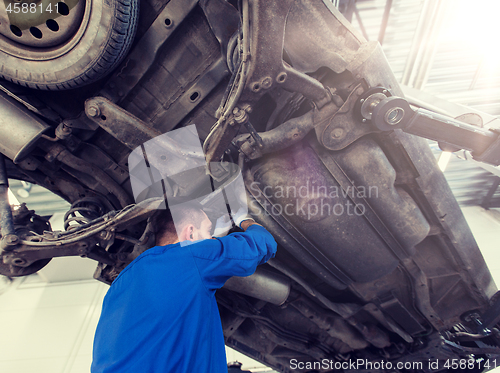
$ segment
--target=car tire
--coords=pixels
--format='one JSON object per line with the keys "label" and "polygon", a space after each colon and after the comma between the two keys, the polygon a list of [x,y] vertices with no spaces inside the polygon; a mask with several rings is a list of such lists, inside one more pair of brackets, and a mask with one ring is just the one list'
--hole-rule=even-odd
{"label": "car tire", "polygon": [[[0,38],[0,76],[9,81],[31,88],[45,90],[62,90],[76,88],[96,81],[104,77],[114,69],[129,51],[135,34],[138,19],[139,7],[138,0],[78,0],[85,1],[81,13],[80,24],[67,39],[55,46],[45,46],[41,48],[36,46],[36,41],[28,43],[21,43],[4,29]],[[63,16],[56,14],[56,18],[64,22]]]}

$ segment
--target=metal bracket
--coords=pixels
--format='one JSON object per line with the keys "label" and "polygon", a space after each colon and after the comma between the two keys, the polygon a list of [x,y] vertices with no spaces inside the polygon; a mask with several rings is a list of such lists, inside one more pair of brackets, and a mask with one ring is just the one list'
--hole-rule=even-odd
{"label": "metal bracket", "polygon": [[109,100],[102,97],[89,98],[85,103],[85,111],[88,118],[97,124],[130,149],[134,149],[151,139],[162,134],[162,133],[148,126],[142,121]]}
{"label": "metal bracket", "polygon": [[124,98],[136,85],[153,64],[159,51],[161,46],[171,37],[177,28],[193,9],[198,4],[198,0],[170,0],[132,51],[111,78],[101,94],[114,102],[118,102]]}
{"label": "metal bracket", "polygon": [[[233,107],[252,107],[261,97],[272,89],[279,87],[286,90],[300,93],[311,100],[320,108],[332,100],[328,90],[317,80],[293,68],[283,61],[282,56],[284,45],[285,28],[287,17],[294,2],[293,0],[273,1],[256,0],[251,2],[243,0],[243,42],[244,48],[241,60],[244,67],[240,73],[242,77],[235,95],[228,100],[236,100]],[[218,161],[233,139],[237,132],[239,126],[232,126],[227,123],[235,118],[227,118],[221,117],[205,142],[204,147],[208,162]],[[249,27],[247,24],[251,18],[252,30],[251,35],[248,34]],[[249,55],[251,51],[251,59]]]}
{"label": "metal bracket", "polygon": [[318,140],[325,148],[332,150],[339,150],[344,148],[366,134],[374,131],[371,125],[362,125],[367,120],[361,120],[357,118],[354,108],[359,105],[360,98],[365,92],[364,84],[360,83],[352,90],[346,100],[336,113],[333,114],[330,120],[324,122],[315,128]]}

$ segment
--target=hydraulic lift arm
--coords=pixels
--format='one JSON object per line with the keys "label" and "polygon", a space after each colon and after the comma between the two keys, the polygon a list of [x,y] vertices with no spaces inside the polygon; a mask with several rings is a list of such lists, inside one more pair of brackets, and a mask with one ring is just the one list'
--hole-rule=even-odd
{"label": "hydraulic lift arm", "polygon": [[455,151],[462,149],[469,150],[475,160],[487,163],[496,166],[500,165],[500,129],[486,129],[466,123],[456,119],[420,108],[412,111],[408,102],[401,97],[390,96],[377,103],[372,102],[373,108],[371,115],[371,121],[376,128],[381,131],[400,129],[405,132],[446,144],[448,149]]}

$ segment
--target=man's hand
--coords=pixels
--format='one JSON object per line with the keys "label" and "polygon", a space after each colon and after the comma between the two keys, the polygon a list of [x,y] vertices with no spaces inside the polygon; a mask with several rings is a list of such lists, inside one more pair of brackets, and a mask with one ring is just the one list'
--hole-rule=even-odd
{"label": "man's hand", "polygon": [[251,218],[243,221],[242,222],[240,226],[245,232],[249,226],[250,227],[252,225],[261,225],[257,223]]}
{"label": "man's hand", "polygon": [[237,212],[232,214],[232,218],[235,224],[242,229],[245,230],[252,224],[256,224],[252,217],[248,214],[248,210],[246,208],[242,207]]}

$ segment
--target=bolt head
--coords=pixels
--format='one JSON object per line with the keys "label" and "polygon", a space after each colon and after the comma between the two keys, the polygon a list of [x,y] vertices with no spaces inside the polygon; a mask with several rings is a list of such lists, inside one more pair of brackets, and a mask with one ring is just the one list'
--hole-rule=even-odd
{"label": "bolt head", "polygon": [[19,239],[18,236],[14,235],[10,235],[6,236],[6,243],[10,245],[17,243]]}
{"label": "bolt head", "polygon": [[87,111],[87,114],[92,117],[95,117],[99,115],[100,113],[100,111],[98,107],[94,106],[90,106]]}
{"label": "bolt head", "polygon": [[19,239],[18,236],[11,234],[12,235],[7,235],[4,237],[0,238],[0,252],[3,248],[4,251],[10,251],[14,249],[13,245],[14,246],[15,246],[19,243]]}
{"label": "bolt head", "polygon": [[272,84],[272,80],[271,77],[266,77],[262,80],[262,84],[261,82],[263,88],[266,89],[270,88]]}
{"label": "bolt head", "polygon": [[339,139],[339,138],[343,137],[344,133],[344,130],[341,128],[335,128],[331,133],[331,137],[335,139]]}

